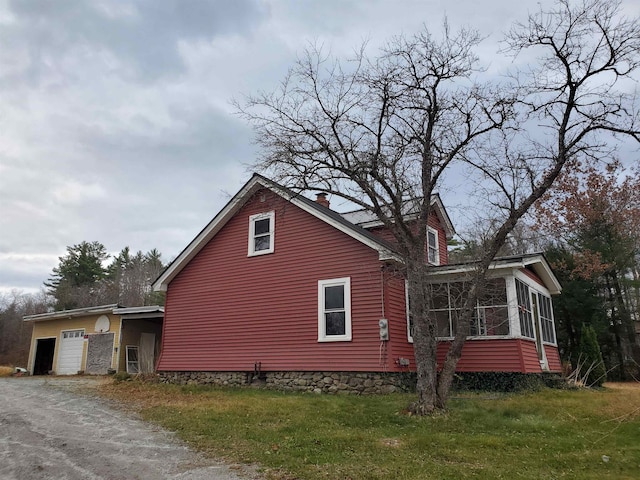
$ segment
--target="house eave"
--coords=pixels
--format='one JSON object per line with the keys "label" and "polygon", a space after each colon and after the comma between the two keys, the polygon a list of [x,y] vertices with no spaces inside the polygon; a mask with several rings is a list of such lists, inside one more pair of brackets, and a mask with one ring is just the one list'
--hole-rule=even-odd
{"label": "house eave", "polygon": [[157,305],[152,306],[126,307],[113,309],[113,313],[120,316],[124,320],[141,319],[164,318],[164,307]]}
{"label": "house eave", "polygon": [[92,307],[86,307],[75,309],[58,311],[26,316],[23,317],[23,321],[27,322],[34,321],[45,321],[69,318],[73,318],[90,315],[95,315],[113,313],[114,309],[118,308],[119,304],[111,304]]}
{"label": "house eave", "polygon": [[379,259],[400,259],[382,240],[375,240],[372,235],[355,225],[348,225],[330,215],[329,210],[325,213],[324,208],[314,204],[310,205],[312,201],[277,184],[259,175],[255,174],[225,206],[188,245],[153,283],[152,288],[156,291],[166,291],[169,284],[178,274],[224,226],[240,209],[250,195],[262,188],[268,189],[315,217],[321,220],[378,252]]}
{"label": "house eave", "polygon": [[[430,204],[434,212],[438,218],[444,230],[446,239],[451,240],[454,236],[456,232],[440,198],[439,194],[432,195]],[[375,228],[384,226],[383,222],[376,218],[356,223],[359,226],[365,229]],[[409,222],[417,219],[418,215],[414,213],[412,214],[406,214],[403,216],[403,220]],[[357,210],[353,212],[347,212],[345,215],[351,214],[359,212],[363,212],[366,210]]]}
{"label": "house eave", "polygon": [[[489,270],[493,272],[504,270],[522,269],[528,267],[532,268],[545,285],[551,295],[557,295],[561,293],[562,288],[544,255],[539,252],[534,254],[529,254],[497,258],[489,265]],[[468,263],[453,264],[436,267],[430,273],[435,276],[446,275],[452,275],[468,273],[473,271],[476,265],[473,261]]]}

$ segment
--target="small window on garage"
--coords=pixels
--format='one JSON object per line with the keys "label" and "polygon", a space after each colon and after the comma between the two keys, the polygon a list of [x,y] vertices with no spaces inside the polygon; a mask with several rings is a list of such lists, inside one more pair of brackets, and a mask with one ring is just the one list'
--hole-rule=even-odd
{"label": "small window on garage", "polygon": [[134,374],[139,373],[139,363],[138,346],[131,346],[127,345],[126,348],[126,369],[127,373]]}

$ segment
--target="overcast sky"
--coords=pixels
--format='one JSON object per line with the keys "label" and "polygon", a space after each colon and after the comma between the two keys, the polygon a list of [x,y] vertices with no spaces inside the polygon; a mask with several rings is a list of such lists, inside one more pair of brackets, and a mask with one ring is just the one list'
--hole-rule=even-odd
{"label": "overcast sky", "polygon": [[[417,32],[423,24],[437,31],[445,14],[452,26],[472,25],[488,37],[480,51],[495,69],[508,60],[494,54],[502,34],[514,20],[524,20],[529,9],[538,9],[541,2],[508,0],[402,0],[354,1],[204,0],[90,1],[0,0],[0,293],[17,289],[26,292],[38,291],[69,244],[98,240],[113,254],[128,245],[133,251],[158,248],[167,262],[178,254],[251,175],[245,166],[256,157],[250,128],[234,114],[229,100],[262,89],[272,91],[307,42],[323,41],[336,55],[346,54],[367,38],[373,49],[392,34]],[[640,1],[628,0],[625,7],[632,16],[640,14]]]}

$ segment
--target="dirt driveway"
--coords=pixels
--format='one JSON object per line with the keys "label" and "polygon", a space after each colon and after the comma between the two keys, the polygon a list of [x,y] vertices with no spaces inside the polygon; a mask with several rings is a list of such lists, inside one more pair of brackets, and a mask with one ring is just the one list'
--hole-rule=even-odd
{"label": "dirt driveway", "polygon": [[19,378],[0,378],[0,480],[56,479],[65,480],[109,479],[132,479],[237,480],[257,477],[249,472],[221,464],[191,451],[169,433],[110,407],[106,401],[78,393],[78,387],[100,380],[88,378],[23,377]]}

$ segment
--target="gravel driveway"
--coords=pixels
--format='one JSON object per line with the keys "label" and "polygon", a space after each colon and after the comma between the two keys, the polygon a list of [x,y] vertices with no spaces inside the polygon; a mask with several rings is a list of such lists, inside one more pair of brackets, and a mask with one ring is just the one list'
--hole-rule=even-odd
{"label": "gravel driveway", "polygon": [[247,469],[233,468],[207,458],[190,450],[170,433],[141,421],[128,414],[110,407],[106,401],[78,393],[77,388],[99,380],[85,377],[73,378],[25,377],[21,378],[0,378],[0,480],[56,479],[65,480],[110,479],[132,479],[237,480],[257,477]]}

